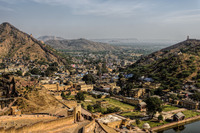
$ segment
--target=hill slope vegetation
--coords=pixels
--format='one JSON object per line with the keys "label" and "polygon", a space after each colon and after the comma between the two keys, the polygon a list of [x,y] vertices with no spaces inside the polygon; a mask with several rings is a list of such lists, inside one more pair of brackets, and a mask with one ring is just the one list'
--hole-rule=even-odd
{"label": "hill slope vegetation", "polygon": [[137,80],[142,76],[152,78],[157,82],[162,83],[162,86],[166,89],[181,89],[182,86],[189,81],[194,81],[197,87],[200,87],[200,40],[190,39],[187,40],[179,43],[163,49],[159,51],[153,53],[147,56],[142,58],[135,63],[127,69],[128,74],[129,73],[134,73],[133,80]]}

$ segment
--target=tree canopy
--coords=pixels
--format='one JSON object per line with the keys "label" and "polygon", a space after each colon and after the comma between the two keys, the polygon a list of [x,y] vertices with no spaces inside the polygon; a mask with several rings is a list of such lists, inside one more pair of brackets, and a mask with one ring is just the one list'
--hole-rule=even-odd
{"label": "tree canopy", "polygon": [[147,112],[152,118],[155,113],[156,115],[157,110],[158,112],[162,112],[162,108],[163,110],[162,106],[162,102],[159,98],[155,97],[151,97],[146,100],[147,107],[146,105],[147,109]]}
{"label": "tree canopy", "polygon": [[95,80],[92,74],[87,74],[86,76],[85,74],[82,80],[86,82],[86,84],[94,84],[95,82]]}
{"label": "tree canopy", "polygon": [[74,97],[78,100],[83,101],[85,100],[85,96],[83,92],[78,92],[76,96]]}

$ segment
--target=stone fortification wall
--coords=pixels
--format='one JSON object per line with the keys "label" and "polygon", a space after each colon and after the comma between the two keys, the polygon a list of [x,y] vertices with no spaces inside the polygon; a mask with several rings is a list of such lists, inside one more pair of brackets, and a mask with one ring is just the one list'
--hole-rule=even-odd
{"label": "stone fortification wall", "polygon": [[94,132],[95,128],[95,120],[92,120],[90,123],[83,128],[83,133],[90,133]]}
{"label": "stone fortification wall", "polygon": [[34,124],[26,126],[24,126],[19,128],[11,127],[7,129],[1,128],[0,127],[0,132],[3,133],[21,133],[36,132],[46,132],[51,130],[52,129],[58,127],[56,126],[69,125],[74,123],[74,117],[72,116],[69,117],[61,118],[54,120],[53,120],[46,122],[38,122]]}

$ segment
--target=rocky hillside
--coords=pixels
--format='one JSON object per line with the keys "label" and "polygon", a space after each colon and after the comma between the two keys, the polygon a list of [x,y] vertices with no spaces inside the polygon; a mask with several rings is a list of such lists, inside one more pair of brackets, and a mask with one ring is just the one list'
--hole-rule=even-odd
{"label": "rocky hillside", "polygon": [[106,51],[117,50],[117,48],[108,44],[104,43],[90,41],[85,39],[76,39],[72,40],[49,40],[44,43],[47,44],[56,49],[60,49],[69,50],[74,51],[72,50],[85,51]]}
{"label": "rocky hillside", "polygon": [[19,30],[10,24],[8,23],[2,23],[0,26],[0,57],[1,59],[5,58],[16,59],[37,60],[43,60],[51,62],[57,62],[61,63],[65,60],[63,60],[57,55],[57,51],[53,49],[48,46],[46,46],[40,41],[39,41],[32,37],[32,35],[29,35]]}
{"label": "rocky hillside", "polygon": [[25,95],[24,97],[19,97],[16,102],[16,106],[18,106],[21,111],[26,114],[39,113],[47,113],[56,114],[56,112],[58,112],[64,109],[63,105],[56,100],[54,100],[56,99],[44,90],[34,90],[32,91],[28,91]]}
{"label": "rocky hillside", "polygon": [[65,39],[61,37],[51,36],[42,36],[38,38],[38,40],[45,41],[43,42],[50,40],[63,40]]}
{"label": "rocky hillside", "polygon": [[142,76],[153,78],[156,82],[160,82],[161,83],[167,88],[179,88],[185,83],[189,81],[194,81],[196,85],[196,86],[200,87],[200,40],[190,39],[187,40],[179,43],[163,49],[159,51],[153,53],[139,60],[127,69],[129,73],[134,73],[134,79],[137,79]]}

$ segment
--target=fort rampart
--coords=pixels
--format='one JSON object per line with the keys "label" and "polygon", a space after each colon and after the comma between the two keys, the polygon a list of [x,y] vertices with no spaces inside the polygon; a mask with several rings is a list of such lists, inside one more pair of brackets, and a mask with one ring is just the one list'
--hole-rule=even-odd
{"label": "fort rampart", "polygon": [[91,122],[84,127],[83,128],[83,133],[87,133],[94,132],[95,126],[95,120],[92,120]]}
{"label": "fort rampart", "polygon": [[74,116],[68,116],[70,117],[60,118],[46,122],[41,121],[33,124],[31,125],[26,125],[22,127],[17,128],[13,127],[7,128],[9,129],[0,128],[0,132],[3,133],[21,133],[36,132],[45,132],[50,131],[50,130],[59,126],[70,125],[74,123]]}

